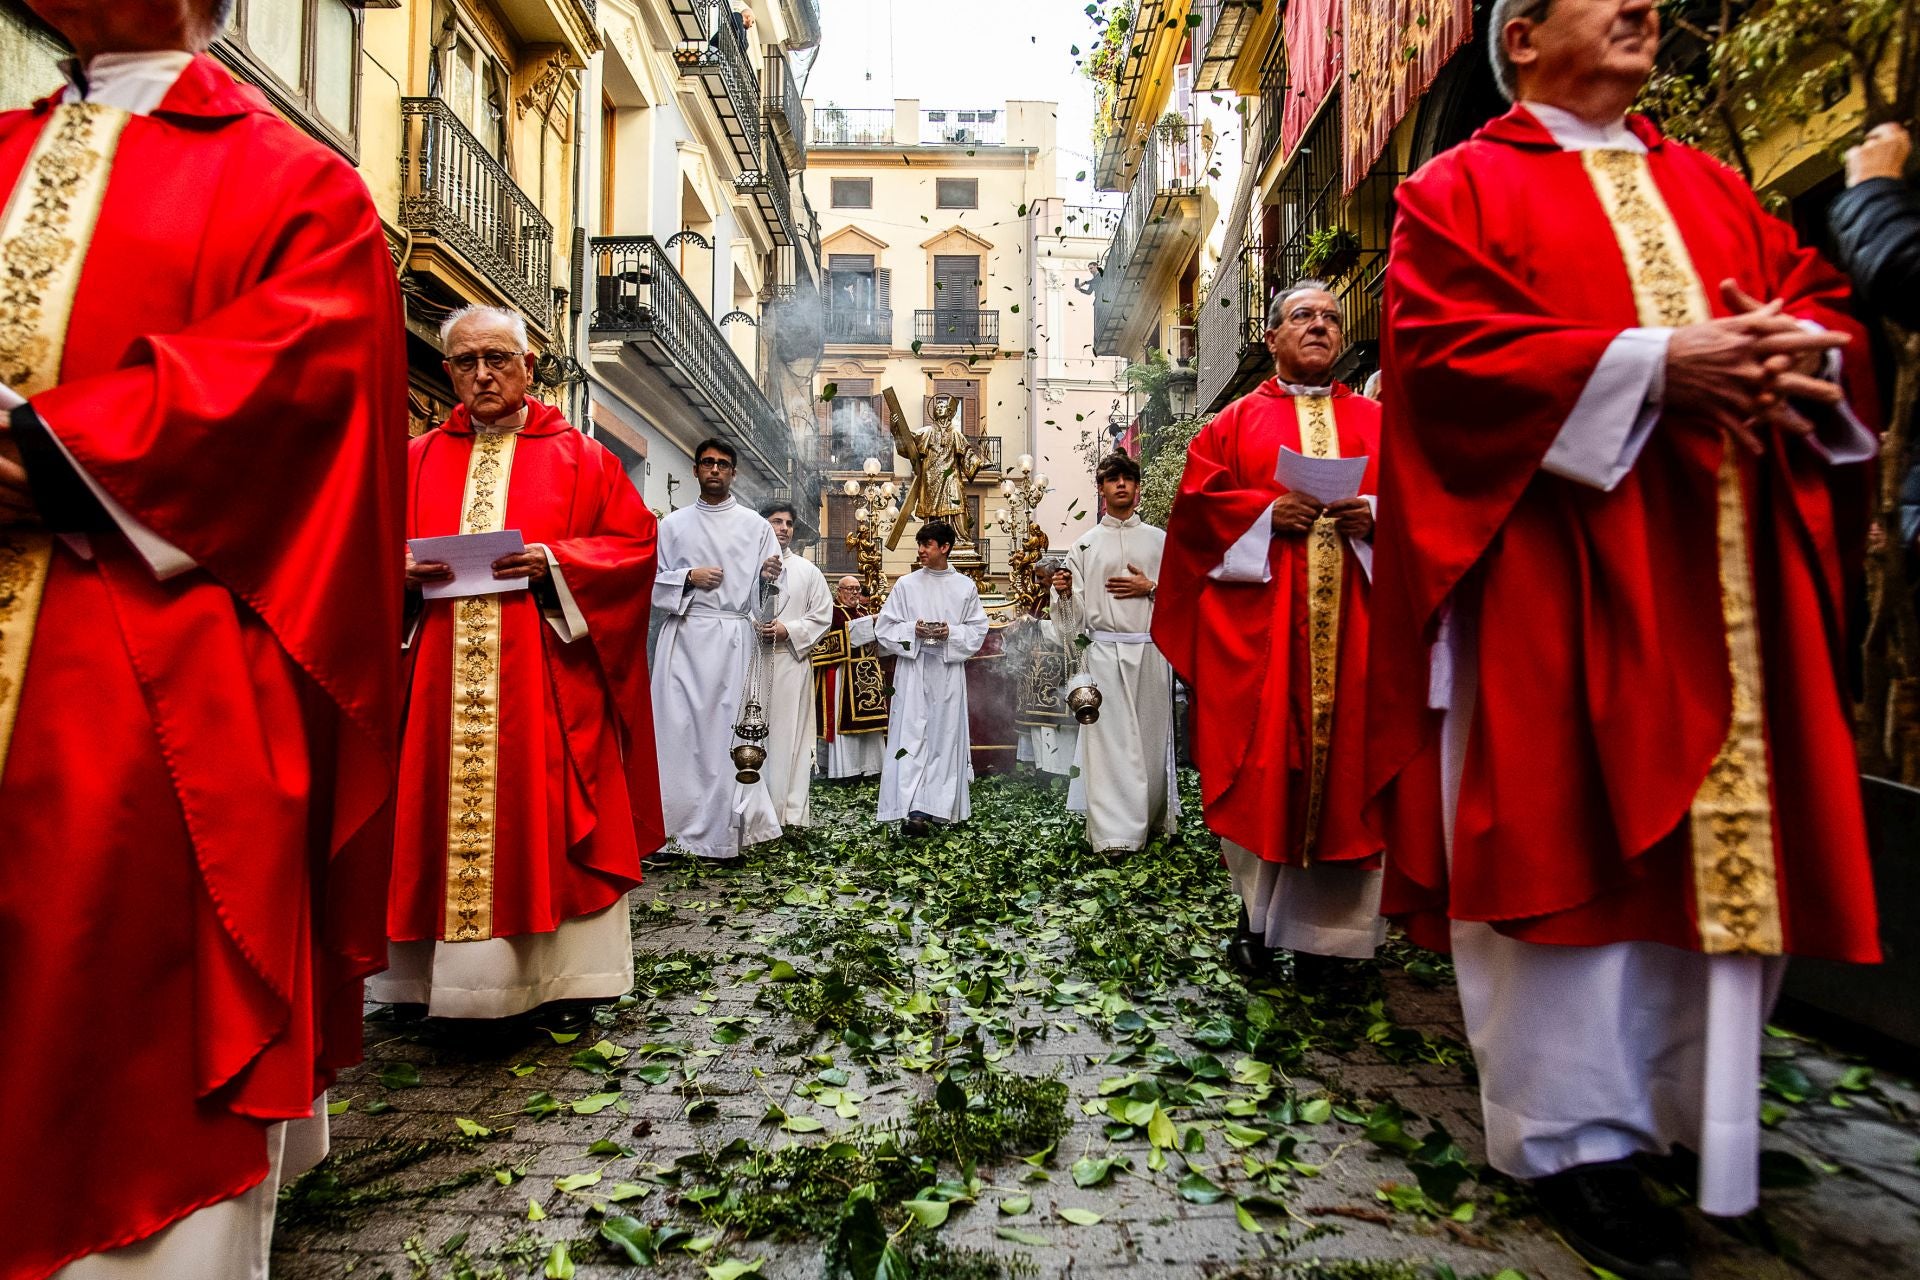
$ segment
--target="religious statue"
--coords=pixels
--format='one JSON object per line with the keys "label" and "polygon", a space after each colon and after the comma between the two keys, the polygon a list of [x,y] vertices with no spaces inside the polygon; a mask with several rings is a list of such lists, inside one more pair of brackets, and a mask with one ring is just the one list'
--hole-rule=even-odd
{"label": "religious statue", "polygon": [[942,520],[952,525],[963,542],[974,542],[977,532],[966,526],[963,500],[964,486],[976,477],[986,462],[955,421],[961,406],[960,398],[944,393],[934,396],[930,407],[931,421],[918,428],[909,425],[890,388],[885,393],[896,451],[909,460],[913,479],[888,540],[888,548],[896,546],[909,520]]}

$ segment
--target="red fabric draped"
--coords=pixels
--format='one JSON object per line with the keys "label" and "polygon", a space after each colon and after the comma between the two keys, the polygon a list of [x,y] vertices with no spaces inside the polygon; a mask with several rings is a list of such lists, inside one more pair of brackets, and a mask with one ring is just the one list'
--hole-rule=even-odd
{"label": "red fabric draped", "polygon": [[[33,403],[81,465],[134,518],[192,556],[201,568],[160,583],[118,534],[95,536],[92,561],[57,546],[1,796],[0,1027],[22,1051],[0,1060],[0,1151],[0,1199],[12,1208],[0,1277],[44,1277],[70,1258],[146,1237],[199,1206],[237,1194],[266,1174],[264,1123],[305,1114],[336,1068],[360,1053],[361,978],[381,965],[399,681],[390,653],[399,636],[405,378],[399,301],[383,230],[360,179],[336,156],[278,119],[262,97],[201,56],[185,70],[158,110],[125,126],[74,301],[59,384]],[[0,117],[0,183],[11,189],[53,101]],[[112,1031],[110,1050],[74,1031],[77,1014]]]}
{"label": "red fabric draped", "polygon": [[[612,453],[575,430],[553,406],[530,400],[528,418],[516,441],[503,526],[550,548],[589,630],[585,638],[565,644],[548,624],[530,590],[502,595],[493,925],[495,936],[550,932],[564,921],[602,909],[641,881],[641,858],[664,844],[645,646],[655,559],[656,522]],[[388,933],[397,942],[444,937],[454,600],[426,601],[411,659]],[[464,407],[440,428],[415,439],[409,448],[409,538],[457,532],[474,433]]]}
{"label": "red fabric draped", "polygon": [[[1225,582],[1207,576],[1286,489],[1273,477],[1282,448],[1302,449],[1295,400],[1273,380],[1222,411],[1193,441],[1171,517],[1153,622],[1153,640],[1193,692],[1195,754],[1208,828],[1270,861],[1301,862],[1311,752],[1306,543],[1302,537],[1276,536],[1268,541],[1269,582]],[[1345,544],[1332,738],[1314,861],[1346,861],[1371,857],[1383,846],[1362,822],[1362,758],[1370,588],[1357,559]],[[1373,493],[1377,464],[1379,405],[1338,385],[1331,400],[1342,456],[1370,458],[1362,492]]]}
{"label": "red fabric draped", "polygon": [[[1517,938],[1566,944],[1645,939],[1695,947],[1689,854],[1682,823],[1728,728],[1731,695],[1715,536],[1718,429],[1668,414],[1621,485],[1607,493],[1544,473],[1540,465],[1599,358],[1618,333],[1639,323],[1626,268],[1578,154],[1561,151],[1531,115],[1517,108],[1403,184],[1387,282],[1382,509],[1378,555],[1367,771],[1391,857],[1388,910],[1494,921]],[[1776,437],[1767,456],[1742,460],[1760,627],[1782,908],[1790,951],[1856,961],[1878,956],[1857,775],[1836,666],[1843,631],[1841,529],[1856,527],[1867,467],[1830,468],[1801,441]],[[1731,277],[1755,297],[1784,297],[1792,314],[1856,336],[1847,367],[1864,368],[1867,348],[1845,310],[1845,284],[1762,208],[1730,169],[1634,120],[1652,172],[1717,309],[1719,281]],[[1438,712],[1429,709],[1429,653],[1443,600],[1478,614],[1479,696],[1465,768],[1451,878],[1439,829]]]}

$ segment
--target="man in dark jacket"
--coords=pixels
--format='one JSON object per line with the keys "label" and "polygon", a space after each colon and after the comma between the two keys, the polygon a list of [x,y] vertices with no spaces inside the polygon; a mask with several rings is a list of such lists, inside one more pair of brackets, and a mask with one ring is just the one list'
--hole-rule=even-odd
{"label": "man in dark jacket", "polygon": [[1920,329],[1920,194],[1905,180],[1904,171],[1911,148],[1911,137],[1903,126],[1889,122],[1875,127],[1861,144],[1846,153],[1847,189],[1834,201],[1829,214],[1838,262],[1850,274],[1863,301],[1875,313],[1911,329]]}

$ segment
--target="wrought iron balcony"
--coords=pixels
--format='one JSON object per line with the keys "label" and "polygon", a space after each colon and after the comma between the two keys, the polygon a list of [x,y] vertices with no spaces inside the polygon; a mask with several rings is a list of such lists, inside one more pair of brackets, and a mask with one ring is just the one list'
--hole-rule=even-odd
{"label": "wrought iron balcony", "polygon": [[550,320],[553,229],[534,203],[441,99],[402,98],[401,191],[400,224],[416,238],[415,253],[450,250],[473,272],[544,331]]}
{"label": "wrought iron balcony", "polygon": [[1204,411],[1215,411],[1262,379],[1271,362],[1263,345],[1266,300],[1272,289],[1265,263],[1273,255],[1257,243],[1249,242],[1227,256],[1218,267],[1199,320],[1197,405]]}
{"label": "wrought iron balcony", "polygon": [[935,310],[915,310],[915,339],[926,345],[995,345],[999,344],[1000,314],[998,310]]}
{"label": "wrought iron balcony", "polygon": [[1261,0],[1197,0],[1193,8],[1200,20],[1193,33],[1193,46],[1198,55],[1195,89],[1218,93],[1227,90],[1229,74],[1262,7]]}
{"label": "wrought iron balcony", "polygon": [[918,141],[924,144],[955,145],[978,147],[1003,145],[1005,135],[1005,115],[1000,109],[931,109],[921,111],[921,123]]}
{"label": "wrought iron balcony", "polygon": [[739,439],[769,474],[783,481],[789,474],[793,448],[783,420],[699,300],[672,265],[672,256],[650,236],[596,238],[591,242],[595,293],[589,324],[593,338],[625,341],[719,429]]}
{"label": "wrought iron balcony", "polygon": [[776,245],[791,246],[800,243],[801,235],[794,221],[791,199],[792,179],[779,148],[770,135],[764,139],[763,166],[742,173],[736,180],[737,189],[753,194],[760,212],[771,231]]}
{"label": "wrought iron balcony", "polygon": [[1096,280],[1094,352],[1099,355],[1129,355],[1124,337],[1131,315],[1153,279],[1199,235],[1199,192],[1206,164],[1204,125],[1159,125],[1152,130]]}
{"label": "wrought iron balcony", "polygon": [[804,168],[807,144],[807,115],[798,83],[789,60],[784,53],[770,53],[765,65],[766,118],[772,132],[784,149],[793,167]]}
{"label": "wrought iron balcony", "polygon": [[989,472],[998,474],[1003,470],[1003,438],[999,436],[977,436],[969,438],[969,444],[983,460],[982,474]]}
{"label": "wrought iron balcony", "polygon": [[674,55],[683,75],[700,78],[731,143],[738,168],[743,175],[761,168],[763,104],[759,79],[746,50],[726,0],[671,0],[671,11],[681,38]]}
{"label": "wrought iron balcony", "polygon": [[825,313],[825,342],[833,344],[891,346],[892,338],[893,312],[887,309],[851,310],[829,308]]}
{"label": "wrought iron balcony", "polygon": [[860,147],[893,144],[895,115],[893,108],[872,108],[852,109],[833,107],[816,107],[813,113],[811,145],[815,147]]}

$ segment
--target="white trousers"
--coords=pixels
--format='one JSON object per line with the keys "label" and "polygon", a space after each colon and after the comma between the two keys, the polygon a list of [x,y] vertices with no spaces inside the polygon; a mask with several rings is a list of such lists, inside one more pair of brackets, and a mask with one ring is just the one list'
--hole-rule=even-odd
{"label": "white trousers", "polygon": [[267,1280],[277,1197],[280,1186],[317,1165],[328,1153],[329,1137],[324,1093],[309,1118],[271,1125],[265,1131],[269,1168],[265,1180],[239,1195],[199,1209],[143,1241],[76,1260],[54,1273],[54,1280]]}
{"label": "white trousers", "polygon": [[1297,866],[1266,860],[1229,840],[1222,840],[1222,849],[1234,887],[1246,908],[1251,925],[1268,947],[1332,957],[1370,959],[1385,936],[1386,923],[1380,915],[1382,871],[1337,862]]}
{"label": "white trousers", "polygon": [[868,777],[877,778],[882,770],[886,733],[882,730],[853,734],[838,731],[832,741],[826,744],[827,775],[833,779]]}
{"label": "white trousers", "polygon": [[[1785,959],[1701,954],[1641,941],[1581,947],[1532,944],[1505,937],[1486,923],[1455,921],[1450,930],[1465,1027],[1480,1072],[1489,1164],[1512,1176],[1529,1179],[1644,1152],[1663,1153],[1679,1142],[1700,1154],[1699,1207],[1708,1214],[1737,1217],[1758,1205],[1759,1055],[1764,1023],[1784,977]],[[1436,646],[1433,706],[1444,708],[1441,761],[1445,833],[1450,853],[1470,723],[1478,697],[1474,620],[1447,619]]]}
{"label": "white trousers", "polygon": [[622,895],[615,903],[598,912],[563,922],[554,932],[459,942],[422,941],[389,943],[389,970],[368,980],[369,997],[380,1002],[425,1004],[433,1018],[495,1019],[515,1015],[559,999],[614,999],[632,989],[634,976],[628,895]]}

